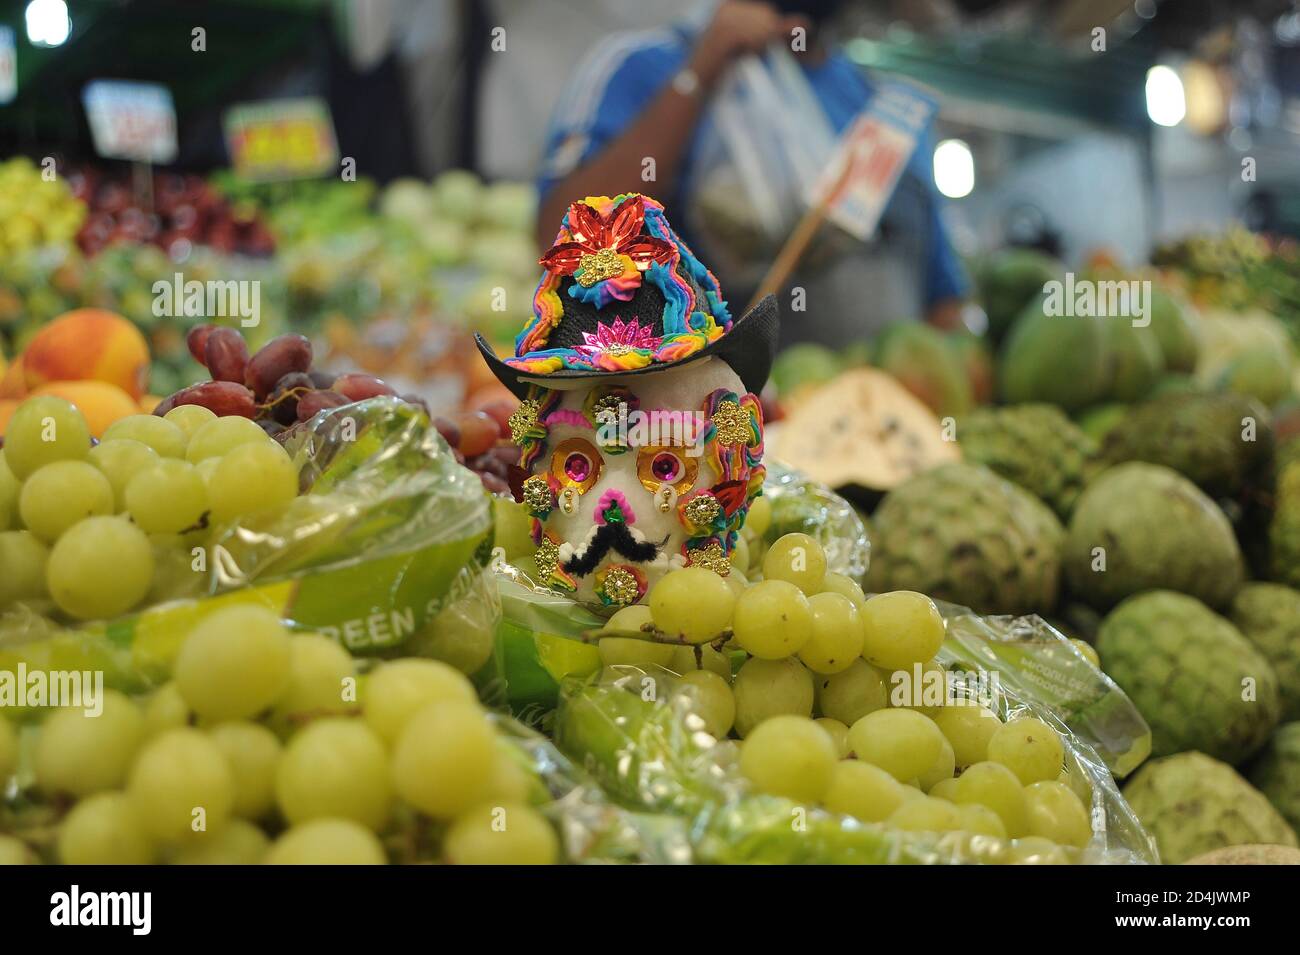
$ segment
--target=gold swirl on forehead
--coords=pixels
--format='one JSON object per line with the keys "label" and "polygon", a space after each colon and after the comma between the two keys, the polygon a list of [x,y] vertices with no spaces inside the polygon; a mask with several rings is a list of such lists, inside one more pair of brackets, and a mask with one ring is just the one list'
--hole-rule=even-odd
{"label": "gold swirl on forehead", "polygon": [[[672,446],[656,445],[643,447],[637,450],[637,471],[640,482],[645,489],[653,493],[666,485],[672,486],[681,496],[693,487],[698,475],[699,458],[686,455],[684,449]],[[682,465],[682,476],[675,481],[665,481],[653,473],[653,460],[662,452],[673,453]]]}

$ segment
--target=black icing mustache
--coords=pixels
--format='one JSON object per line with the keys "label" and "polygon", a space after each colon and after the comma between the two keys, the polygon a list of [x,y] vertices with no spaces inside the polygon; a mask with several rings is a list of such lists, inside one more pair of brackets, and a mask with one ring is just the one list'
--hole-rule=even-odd
{"label": "black icing mustache", "polygon": [[634,562],[647,562],[653,560],[660,546],[650,541],[637,541],[632,535],[630,528],[622,522],[611,522],[598,527],[595,535],[580,558],[576,556],[560,566],[570,575],[583,576],[593,572],[611,550]]}

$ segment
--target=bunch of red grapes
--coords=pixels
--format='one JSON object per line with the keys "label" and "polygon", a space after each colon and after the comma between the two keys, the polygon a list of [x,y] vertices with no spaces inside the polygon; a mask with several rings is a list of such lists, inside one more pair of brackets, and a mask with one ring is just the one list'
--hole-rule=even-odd
{"label": "bunch of red grapes", "polygon": [[[206,324],[193,327],[186,340],[192,356],[207,369],[212,379],[189,386],[162,400],[153,413],[161,416],[179,405],[200,404],[219,416],[239,416],[251,419],[274,437],[283,440],[320,411],[375,397],[393,395],[430,413],[426,403],[419,395],[400,395],[379,377],[361,373],[333,375],[312,368],[313,353],[310,341],[300,334],[285,334],[272,339],[251,355],[240,331],[226,326]],[[518,449],[509,442],[508,420],[514,406],[498,400],[484,410],[461,413],[453,420],[430,415],[433,425],[453,449],[458,461],[478,473],[485,487],[494,493],[509,493],[508,470],[518,460]]]}

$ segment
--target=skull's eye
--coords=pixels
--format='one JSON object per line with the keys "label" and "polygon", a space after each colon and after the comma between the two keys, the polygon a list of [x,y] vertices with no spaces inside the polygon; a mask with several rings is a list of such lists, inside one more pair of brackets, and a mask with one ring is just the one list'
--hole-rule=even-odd
{"label": "skull's eye", "polygon": [[583,438],[571,438],[559,444],[551,456],[551,474],[561,486],[575,488],[582,494],[597,482],[601,470],[602,458],[596,448]]}
{"label": "skull's eye", "polygon": [[645,447],[638,450],[638,477],[643,486],[652,493],[657,492],[662,486],[673,486],[679,494],[685,493],[693,486],[698,469],[698,459],[686,456],[675,449],[663,447]]}

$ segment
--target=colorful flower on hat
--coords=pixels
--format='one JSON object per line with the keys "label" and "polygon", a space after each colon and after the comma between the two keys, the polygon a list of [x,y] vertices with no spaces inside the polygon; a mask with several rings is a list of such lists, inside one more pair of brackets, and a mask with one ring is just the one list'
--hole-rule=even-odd
{"label": "colorful flower on hat", "polygon": [[644,197],[633,194],[620,202],[605,215],[588,203],[594,200],[575,202],[570,206],[566,220],[570,239],[558,242],[541,257],[540,264],[550,272],[561,275],[573,275],[580,286],[590,288],[600,282],[624,276],[629,262],[640,273],[655,263],[668,263],[678,254],[674,245],[665,239],[641,234],[645,223]]}
{"label": "colorful flower on hat", "polygon": [[643,367],[651,362],[655,350],[663,340],[654,334],[654,328],[649,325],[641,325],[638,318],[625,323],[621,318],[616,318],[610,326],[598,321],[596,332],[583,332],[584,343],[573,348],[582,359],[593,367],[609,371],[629,370]]}

